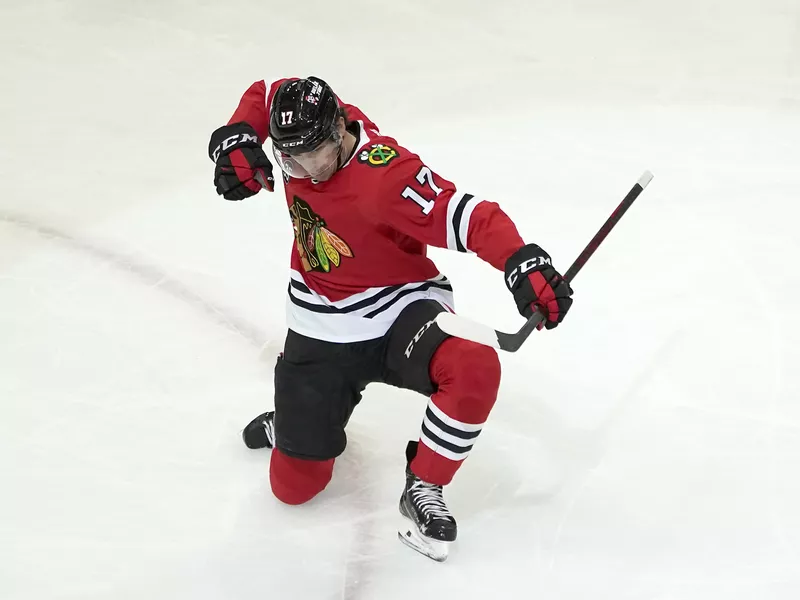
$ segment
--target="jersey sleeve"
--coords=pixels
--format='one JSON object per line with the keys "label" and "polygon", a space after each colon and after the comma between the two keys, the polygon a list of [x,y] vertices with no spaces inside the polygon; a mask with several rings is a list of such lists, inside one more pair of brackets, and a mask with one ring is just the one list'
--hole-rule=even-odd
{"label": "jersey sleeve", "polygon": [[273,82],[268,89],[264,80],[253,83],[244,93],[237,108],[227,124],[245,122],[253,127],[262,143],[269,137],[269,107],[277,88],[287,79],[283,78]]}
{"label": "jersey sleeve", "polygon": [[435,173],[415,155],[401,149],[396,160],[385,167],[374,167],[375,173],[382,172],[378,177],[378,199],[373,208],[373,218],[427,245],[463,252],[475,253],[483,260],[500,270],[504,269],[506,260],[524,244],[514,223],[498,204],[458,190],[454,184]]}

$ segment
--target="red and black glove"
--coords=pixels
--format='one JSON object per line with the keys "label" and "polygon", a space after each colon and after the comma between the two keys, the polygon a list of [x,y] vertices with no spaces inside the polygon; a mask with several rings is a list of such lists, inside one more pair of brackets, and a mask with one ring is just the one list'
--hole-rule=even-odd
{"label": "red and black glove", "polygon": [[529,244],[517,250],[505,263],[505,277],[507,286],[514,296],[519,312],[528,319],[537,308],[545,316],[544,326],[548,329],[554,328],[563,320],[573,301],[571,297],[573,291],[565,279],[553,268],[551,258],[542,248],[535,244]]}
{"label": "red and black glove", "polygon": [[214,179],[217,193],[228,200],[242,200],[255,194],[263,188],[260,179],[266,184],[266,189],[271,192],[274,188],[274,180],[272,166],[265,153],[254,129],[244,121],[221,127],[212,133],[209,145],[209,156],[216,164]]}

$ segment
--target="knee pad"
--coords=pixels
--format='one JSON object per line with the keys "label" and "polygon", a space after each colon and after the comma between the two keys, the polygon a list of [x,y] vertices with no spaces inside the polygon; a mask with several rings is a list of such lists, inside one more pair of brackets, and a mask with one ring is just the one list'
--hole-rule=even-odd
{"label": "knee pad", "polygon": [[384,382],[399,387],[412,390],[428,396],[436,392],[436,386],[429,374],[432,357],[439,347],[449,336],[441,330],[435,322],[436,316],[447,309],[436,300],[417,300],[402,310],[387,335],[387,347],[385,357],[385,365]]}
{"label": "knee pad", "polygon": [[291,457],[281,452],[276,448],[272,450],[270,465],[270,482],[274,496],[286,504],[297,505],[307,502],[323,491],[331,479],[333,470],[334,458],[322,461],[308,460]]}
{"label": "knee pad", "polygon": [[[496,399],[501,379],[501,368],[498,354],[493,348],[458,338],[447,338],[434,354],[430,367],[430,376],[437,386],[440,394],[444,393],[459,404],[460,419],[469,421],[471,417],[477,422],[482,422],[486,412],[492,407]],[[470,409],[470,405],[474,406],[474,415]]]}

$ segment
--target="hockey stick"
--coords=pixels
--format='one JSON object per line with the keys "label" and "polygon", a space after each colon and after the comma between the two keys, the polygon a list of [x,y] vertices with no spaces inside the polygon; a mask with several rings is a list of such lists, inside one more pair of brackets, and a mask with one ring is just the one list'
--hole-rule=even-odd
{"label": "hockey stick", "polygon": [[[510,352],[516,352],[522,345],[532,332],[545,319],[541,312],[536,310],[517,333],[505,333],[463,317],[447,312],[440,313],[436,319],[437,326],[447,334]],[[620,204],[613,212],[564,275],[564,279],[571,282],[648,184],[653,178],[653,174],[646,170]]]}

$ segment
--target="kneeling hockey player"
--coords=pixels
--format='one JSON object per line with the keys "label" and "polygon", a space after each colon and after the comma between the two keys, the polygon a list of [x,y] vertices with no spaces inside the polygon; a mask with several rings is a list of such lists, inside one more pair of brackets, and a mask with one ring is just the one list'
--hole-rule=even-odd
{"label": "kneeling hockey player", "polygon": [[313,77],[256,82],[246,91],[228,124],[213,132],[209,147],[217,192],[229,200],[242,200],[274,185],[272,166],[261,146],[271,137],[274,157],[282,171],[294,235],[287,303],[288,334],[275,368],[274,410],[256,417],[242,432],[249,448],[271,447],[270,482],[275,496],[289,505],[307,502],[323,490],[331,479],[335,458],[346,449],[345,427],[367,384],[380,382],[412,390],[429,397],[418,440],[407,444],[406,483],[399,503],[405,522],[398,534],[405,543],[435,560],[444,560],[458,529],[441,493],[472,449],[495,402],[502,373],[495,349],[444,334],[433,321],[439,312],[454,310],[452,285],[425,254],[428,245],[474,254],[505,273],[505,282],[522,316],[529,317],[536,308],[544,313],[546,330],[557,326],[570,308],[572,290],[552,264],[550,255],[536,244],[525,244],[512,221],[497,204],[471,195],[437,174],[416,155],[385,135],[359,108],[342,102],[324,81]]}

